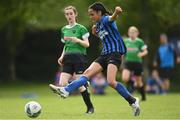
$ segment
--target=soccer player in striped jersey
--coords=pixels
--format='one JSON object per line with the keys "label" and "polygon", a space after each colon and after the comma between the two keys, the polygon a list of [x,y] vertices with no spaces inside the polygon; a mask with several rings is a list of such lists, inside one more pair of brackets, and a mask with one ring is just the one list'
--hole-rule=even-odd
{"label": "soccer player in striped jersey", "polygon": [[139,30],[134,26],[130,26],[128,30],[128,34],[129,38],[125,39],[124,41],[127,48],[127,52],[124,58],[125,64],[124,63],[124,68],[122,74],[122,78],[125,82],[129,82],[131,74],[132,71],[135,78],[135,82],[134,86],[137,88],[140,93],[142,97],[141,100],[144,101],[146,100],[145,89],[144,84],[142,78],[143,69],[142,64],[142,58],[148,54],[147,46],[144,42],[143,40],[138,37],[139,33]]}
{"label": "soccer player in striped jersey", "polygon": [[119,67],[121,63],[121,58],[126,52],[126,48],[119,32],[118,31],[115,20],[116,20],[118,16],[122,11],[121,7],[117,6],[115,9],[114,13],[110,16],[109,13],[106,9],[102,3],[96,2],[90,6],[88,11],[89,13],[90,19],[95,23],[95,27],[93,29],[94,33],[100,38],[103,44],[103,48],[101,54],[89,67],[78,80],[73,81],[72,83],[65,87],[57,87],[50,84],[50,86],[53,90],[58,92],[63,97],[68,97],[69,93],[70,93],[77,88],[82,85],[86,84],[89,79],[96,74],[104,70],[107,70],[107,80],[110,86],[116,90],[132,107],[134,116],[138,116],[140,113],[140,109],[139,102],[138,98],[133,97],[121,83],[116,81],[116,75]]}
{"label": "soccer player in striped jersey", "polygon": [[[87,63],[86,48],[89,47],[89,43],[88,36],[89,38],[89,33],[85,27],[83,25],[79,24],[76,22],[77,12],[76,8],[73,6],[69,6],[64,9],[64,13],[66,18],[68,22],[68,25],[64,26],[59,32],[61,33],[61,40],[65,45],[62,53],[60,59],[59,57],[58,62],[63,69],[62,68],[62,73],[61,73],[59,85],[62,87],[67,85],[69,80],[71,80],[72,77],[75,72],[77,80],[83,72],[84,72],[86,63]],[[85,112],[89,114],[94,113],[94,108],[90,99],[90,95],[86,87],[82,85],[78,87],[80,92],[87,107],[87,109],[88,110]]]}

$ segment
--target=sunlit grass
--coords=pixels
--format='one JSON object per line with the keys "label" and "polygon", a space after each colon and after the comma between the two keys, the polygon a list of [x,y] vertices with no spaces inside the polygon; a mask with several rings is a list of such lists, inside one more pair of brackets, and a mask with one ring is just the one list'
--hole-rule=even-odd
{"label": "sunlit grass", "polygon": [[91,96],[95,107],[95,113],[91,115],[86,115],[85,113],[86,109],[81,97],[80,95],[75,96],[71,96],[66,99],[62,99],[58,96],[54,94],[49,90],[48,85],[43,85],[39,84],[37,85],[27,84],[23,84],[25,85],[13,86],[14,85],[8,86],[0,86],[0,119],[30,119],[25,115],[24,110],[24,106],[27,102],[32,100],[36,101],[40,103],[42,107],[42,112],[38,119],[180,119],[180,94],[176,93],[177,94],[157,95],[148,95],[148,100],[145,102],[141,102],[142,114],[138,117],[133,117],[131,109],[127,102],[121,97],[115,91],[110,88],[108,88],[106,95],[102,96],[93,95]]}

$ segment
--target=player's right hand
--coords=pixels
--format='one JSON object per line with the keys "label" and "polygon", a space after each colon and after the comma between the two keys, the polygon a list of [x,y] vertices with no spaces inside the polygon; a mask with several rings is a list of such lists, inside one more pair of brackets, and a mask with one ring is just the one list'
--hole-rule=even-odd
{"label": "player's right hand", "polygon": [[63,66],[63,57],[60,57],[58,60],[58,64],[61,66]]}
{"label": "player's right hand", "polygon": [[93,35],[97,35],[96,32],[96,25],[93,25],[92,28],[92,33]]}
{"label": "player's right hand", "polygon": [[118,14],[122,12],[122,8],[119,6],[118,5],[115,9],[115,12],[119,13]]}

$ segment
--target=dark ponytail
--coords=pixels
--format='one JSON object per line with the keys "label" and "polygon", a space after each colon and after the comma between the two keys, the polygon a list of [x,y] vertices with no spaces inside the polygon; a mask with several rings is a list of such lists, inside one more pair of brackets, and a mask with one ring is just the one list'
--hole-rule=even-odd
{"label": "dark ponytail", "polygon": [[89,9],[91,9],[98,12],[99,11],[101,11],[102,15],[110,15],[112,14],[108,11],[107,10],[102,3],[98,2],[96,2],[89,6]]}

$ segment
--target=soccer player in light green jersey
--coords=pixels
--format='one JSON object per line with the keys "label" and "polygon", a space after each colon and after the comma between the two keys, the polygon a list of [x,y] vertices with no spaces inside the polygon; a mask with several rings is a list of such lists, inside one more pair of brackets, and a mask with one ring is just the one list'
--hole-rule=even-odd
{"label": "soccer player in light green jersey", "polygon": [[146,100],[144,84],[143,85],[142,74],[143,70],[142,63],[142,58],[148,54],[147,47],[142,39],[138,38],[139,33],[138,29],[134,26],[131,26],[128,31],[128,34],[129,38],[128,38],[124,41],[127,48],[127,52],[124,58],[125,62],[124,67],[122,74],[122,77],[123,81],[128,82],[129,82],[132,71],[135,78],[135,82],[134,86],[138,89],[142,97],[143,102],[145,100]]}
{"label": "soccer player in light green jersey", "polygon": [[[63,68],[61,73],[59,85],[62,87],[67,85],[69,80],[71,80],[72,77],[75,72],[76,76],[76,79],[78,79],[82,73],[83,73],[86,68],[85,67],[86,62],[87,64],[86,48],[89,47],[89,39],[88,41],[89,34],[88,30],[82,25],[76,22],[77,12],[76,8],[73,6],[69,6],[64,9],[64,13],[66,18],[68,22],[68,25],[64,26],[59,32],[61,33],[61,40],[64,44],[64,48],[60,58],[58,60],[59,65]],[[80,88],[79,86],[79,91],[80,91],[84,101],[87,107],[87,109],[86,113],[90,114],[94,113],[94,108],[90,99],[90,94],[89,94],[87,89],[85,86],[81,86]]]}

